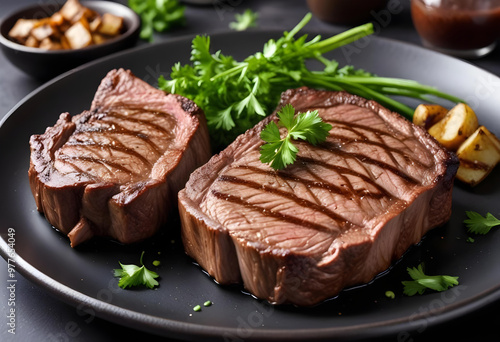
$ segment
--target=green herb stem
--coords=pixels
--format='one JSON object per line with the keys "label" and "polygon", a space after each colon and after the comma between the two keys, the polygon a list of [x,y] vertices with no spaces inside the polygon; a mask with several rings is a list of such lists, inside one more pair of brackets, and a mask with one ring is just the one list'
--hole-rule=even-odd
{"label": "green herb stem", "polygon": [[[277,40],[271,39],[265,44],[262,51],[249,56],[242,61],[237,61],[231,56],[224,56],[221,51],[210,53],[210,37],[198,36],[193,39],[190,65],[181,66],[179,62],[173,66],[169,81],[161,76],[158,81],[160,89],[188,97],[204,110],[206,116],[214,151],[220,150],[268,114],[272,113],[279,101],[282,91],[303,86],[337,91],[344,90],[356,95],[372,99],[410,119],[413,115],[413,109],[391,97],[400,96],[422,100],[435,98],[457,102],[463,102],[457,97],[444,93],[433,87],[421,84],[415,81],[386,77],[380,77],[351,66],[338,67],[338,62],[327,58],[323,54],[353,42],[374,32],[372,23],[361,25],[331,37],[322,40],[319,34],[307,41],[307,35],[294,39],[313,16],[309,13],[290,31],[285,33]],[[324,71],[311,71],[307,64],[310,59],[325,65]]]}
{"label": "green herb stem", "polygon": [[409,107],[385,95],[359,83],[351,82],[343,77],[335,77],[330,78],[326,77],[319,79],[312,77],[304,77],[303,81],[313,86],[315,85],[319,85],[331,90],[345,90],[376,101],[385,106],[389,107],[410,119],[412,118],[413,110]]}
{"label": "green herb stem", "polygon": [[368,24],[361,25],[348,30],[326,39],[316,43],[309,46],[310,49],[318,51],[322,54],[333,50],[353,42],[374,33],[373,23],[366,23]]}
{"label": "green herb stem", "polygon": [[232,68],[224,71],[224,72],[219,73],[210,78],[211,83],[212,82],[218,79],[228,77],[234,76],[236,74],[240,73],[244,68],[248,67],[248,63],[242,62]]}
{"label": "green herb stem", "polygon": [[295,35],[296,34],[310,21],[312,17],[312,13],[307,13],[299,23],[289,32],[285,35],[285,40],[290,41]]}
{"label": "green herb stem", "polygon": [[349,76],[345,76],[345,78],[354,83],[369,85],[373,85],[391,87],[404,89],[413,90],[422,94],[428,94],[432,95],[448,100],[452,102],[464,102],[463,100],[457,97],[440,91],[433,87],[421,84],[421,83],[411,80],[395,78],[381,77],[369,77]]}

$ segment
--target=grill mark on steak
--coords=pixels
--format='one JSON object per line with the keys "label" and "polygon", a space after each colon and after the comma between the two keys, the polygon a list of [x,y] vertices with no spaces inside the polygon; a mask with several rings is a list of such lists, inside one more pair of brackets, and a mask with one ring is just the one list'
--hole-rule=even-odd
{"label": "grill mark on steak", "polygon": [[[428,167],[415,158],[412,158],[398,149],[389,147],[385,144],[371,140],[365,135],[354,129],[354,127],[371,132],[380,139],[381,136],[391,137],[391,135],[381,130],[364,125],[355,123],[347,122],[341,120],[329,119],[328,123],[342,126],[342,128],[348,130],[361,137],[363,140],[356,140],[338,135],[332,134],[329,136],[339,141],[331,142],[333,141],[328,140],[318,145],[319,148],[322,148],[342,156],[357,159],[362,163],[366,163],[378,166],[393,173],[401,178],[408,183],[418,184],[418,181],[414,178],[402,172],[393,166],[371,158],[365,155],[344,151],[339,148],[339,143],[349,143],[353,142],[365,144],[382,148],[396,165],[399,164],[392,154],[393,153],[400,154],[404,158],[411,161],[421,167]],[[300,110],[303,111],[314,110],[318,108],[327,108],[320,106],[315,106]],[[298,140],[297,143],[301,144],[305,144],[305,142]]]}
{"label": "grill mark on steak", "polygon": [[[68,163],[75,167],[75,165],[69,161],[75,160],[73,161],[81,161],[93,163],[100,164],[106,167],[108,173],[113,174],[112,170],[109,169],[106,165],[116,169],[120,171],[128,173],[135,176],[140,176],[140,174],[130,170],[117,163],[108,160],[86,156],[69,156],[63,155],[59,156],[58,160],[65,163]],[[87,176],[94,177],[93,175],[88,172],[84,171],[80,169],[80,171],[86,174]]]}
{"label": "grill mark on steak", "polygon": [[349,222],[347,219],[341,216],[327,208],[305,199],[297,196],[295,194],[262,184],[253,181],[242,179],[234,176],[222,175],[217,178],[217,180],[222,182],[226,182],[243,185],[247,187],[276,195],[293,201],[299,205],[305,208],[311,209],[322,213],[329,217],[335,221],[341,226]]}
{"label": "grill mark on steak", "polygon": [[[153,128],[158,131],[159,131],[164,135],[170,137],[172,136],[171,132],[167,131],[166,129],[159,125],[147,120],[142,119],[138,119],[127,115],[123,115],[116,112],[112,112],[107,115],[106,121],[108,122],[112,122],[114,125],[114,121],[107,119],[111,117],[120,119],[124,121],[128,121],[142,125],[145,125]],[[165,117],[168,115],[167,114],[160,112],[151,112],[152,115]],[[149,111],[145,111],[146,113]]]}
{"label": "grill mark on steak", "polygon": [[110,144],[98,143],[94,141],[72,141],[65,144],[66,147],[75,146],[87,146],[98,147],[102,149],[106,148],[126,153],[134,157],[135,157],[141,161],[147,166],[151,167],[152,163],[145,157],[134,150],[126,147],[117,140],[113,138],[113,142]]}
{"label": "grill mark on steak", "polygon": [[[144,134],[143,132],[129,129],[122,125],[127,122],[140,127],[148,126],[159,132],[161,136],[161,139],[167,141],[172,139],[172,132],[170,132],[163,127],[151,121],[132,117],[134,115],[150,114],[158,117],[169,118],[169,114],[156,111],[150,111],[144,110],[144,112],[136,111],[136,113],[129,113],[127,110],[127,115],[120,114],[116,111],[111,111],[105,114],[106,115],[96,113],[95,115],[97,119],[101,120],[98,126],[92,125],[92,122],[80,126],[75,135],[76,136],[81,133],[96,133],[105,135],[107,138],[111,138],[110,134],[114,133],[136,137],[140,138],[149,145],[154,153],[159,156],[163,153],[166,148],[161,148],[153,142],[148,134]],[[123,122],[121,123],[111,119],[114,118],[118,119]],[[112,139],[116,142],[119,140]]]}
{"label": "grill mark on steak", "polygon": [[371,141],[366,138],[362,140],[354,140],[348,137],[337,134],[330,134],[330,136],[339,142],[343,144],[348,144],[354,142],[358,144],[365,144],[382,148],[387,152],[392,161],[396,164],[399,162],[394,158],[393,154],[397,154],[405,159],[414,163],[420,167],[430,167],[415,158],[413,158],[399,149],[385,146],[384,143],[380,142]]}
{"label": "grill mark on steak", "polygon": [[358,144],[365,144],[378,147],[383,149],[387,152],[387,154],[395,164],[398,164],[397,160],[394,158],[393,154],[397,154],[404,158],[405,160],[410,161],[420,167],[426,168],[430,166],[423,163],[419,160],[417,158],[413,158],[399,149],[386,146],[383,142],[379,142],[371,141],[366,138],[362,140],[354,140],[348,137],[343,136],[338,134],[331,134],[329,135],[340,143],[345,144],[352,143],[354,142]]}
{"label": "grill mark on steak", "polygon": [[[389,193],[386,189],[379,185],[371,178],[365,175],[351,169],[342,166],[334,165],[315,159],[303,156],[297,156],[297,162],[300,162],[305,165],[310,164],[315,164],[336,172],[342,175],[350,175],[361,178],[364,182],[368,183],[377,189],[383,195],[382,197],[386,196],[393,199],[396,197]],[[347,185],[351,186],[351,185],[347,178],[343,178],[346,180]],[[356,191],[351,187],[350,187],[352,194]]]}
{"label": "grill mark on steak", "polygon": [[[390,137],[391,135],[387,132],[386,131],[375,128],[354,122],[346,122],[344,121],[331,118],[331,119],[328,120],[329,123],[333,123],[346,126],[347,127],[354,127],[364,129],[371,132],[381,136],[386,136]],[[314,105],[314,106],[307,107],[309,106],[301,107],[300,111],[303,112],[307,111],[311,111],[319,109],[326,109],[334,107],[326,105],[324,106],[318,105]]]}
{"label": "grill mark on steak", "polygon": [[[342,126],[342,128],[351,132],[361,137],[363,140],[356,140],[337,134],[330,134],[330,137],[334,138],[341,143],[349,143],[353,142],[372,145],[372,146],[376,146],[381,148],[388,152],[388,156],[392,159],[396,165],[397,161],[392,154],[393,153],[399,154],[404,158],[411,161],[421,167],[429,167],[429,165],[424,164],[417,159],[412,157],[398,149],[386,145],[382,140],[383,136],[391,138],[391,136],[388,132],[364,125],[352,122],[348,122],[332,119],[328,121],[331,124]],[[356,128],[367,131],[374,134],[381,142],[378,142],[371,140],[363,133],[355,129]],[[315,106],[313,107],[306,108],[301,111],[314,110],[318,108],[328,108],[323,106]]]}
{"label": "grill mark on steak", "polygon": [[130,130],[116,123],[112,123],[111,127],[94,127],[89,130],[82,130],[77,133],[95,133],[106,134],[106,136],[111,133],[115,133],[139,138],[151,147],[151,150],[158,156],[162,154],[162,149],[157,146],[149,137],[149,136],[139,131]]}
{"label": "grill mark on steak", "polygon": [[[225,193],[215,190],[211,190],[211,194],[220,199],[243,206],[252,210],[260,212],[264,216],[276,218],[290,223],[318,231],[327,233],[334,237],[340,235],[339,231],[335,230],[335,227],[330,226],[326,226],[309,221],[305,221],[305,220],[261,207],[244,200],[240,197]],[[295,196],[288,197],[299,204],[303,200]],[[307,200],[308,204],[306,207],[310,208],[309,204],[313,207],[318,205]],[[346,226],[351,223],[344,220],[343,225]],[[340,220],[340,216],[334,215],[337,216],[336,221]],[[322,208],[320,212],[325,213],[323,208]],[[287,193],[282,195],[292,195]]]}
{"label": "grill mark on steak", "polygon": [[[381,161],[374,159],[362,154],[344,151],[336,148],[336,144],[333,144],[327,141],[326,141],[316,146],[318,149],[322,149],[331,153],[333,153],[344,158],[352,159],[360,162],[360,166],[364,163],[369,164],[377,166],[398,176],[407,183],[412,184],[418,184],[418,181],[414,178],[410,176],[393,166]],[[327,167],[328,164],[322,161],[316,159],[305,157],[299,157],[298,155],[297,159],[301,158],[300,159],[304,162],[315,164]],[[358,172],[356,175],[360,175]],[[303,144],[302,142],[299,143]]]}
{"label": "grill mark on steak", "polygon": [[372,198],[377,199],[381,198],[385,196],[392,196],[388,194],[382,192],[376,193],[372,192],[367,189],[360,189],[356,190],[349,186],[348,185],[348,189],[333,184],[314,176],[318,180],[314,181],[302,177],[298,177],[286,172],[265,170],[255,167],[248,165],[240,165],[236,168],[248,169],[254,173],[270,176],[277,174],[279,175],[279,177],[287,180],[302,184],[309,188],[319,188],[327,190],[338,194],[347,195],[351,195],[368,197]]}

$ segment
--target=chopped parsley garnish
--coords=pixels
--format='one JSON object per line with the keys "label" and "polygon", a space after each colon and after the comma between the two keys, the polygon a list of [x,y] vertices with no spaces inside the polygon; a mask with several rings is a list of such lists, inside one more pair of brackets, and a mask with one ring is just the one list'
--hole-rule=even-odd
{"label": "chopped parsley garnish", "polygon": [[142,261],[144,253],[144,250],[141,255],[140,260],[141,267],[132,264],[128,265],[124,265],[120,263],[121,269],[114,269],[114,276],[120,278],[118,285],[124,289],[135,286],[144,285],[149,288],[153,288],[160,284],[154,279],[158,277],[158,274],[154,272],[149,270],[144,266]]}
{"label": "chopped parsley garnish", "polygon": [[408,273],[413,280],[409,281],[401,281],[404,286],[403,292],[405,295],[412,296],[416,294],[423,294],[427,288],[436,291],[444,291],[451,287],[459,284],[458,277],[456,277],[445,275],[441,275],[431,276],[424,274],[423,267],[422,263],[416,268],[407,268]]}
{"label": "chopped parsley garnish", "polygon": [[395,293],[392,291],[389,290],[385,292],[385,296],[388,298],[393,299],[395,298]]}
{"label": "chopped parsley garnish", "polygon": [[230,28],[237,31],[243,31],[249,28],[258,26],[257,25],[258,13],[254,12],[250,9],[247,9],[246,11],[241,14],[237,13],[236,15],[235,13],[235,21],[230,23],[229,24],[229,28]]}
{"label": "chopped parsley garnish", "polygon": [[[286,104],[277,114],[279,120],[278,125],[272,120],[262,131],[260,136],[266,143],[260,147],[260,151],[261,155],[260,160],[264,163],[270,163],[271,167],[278,170],[282,169],[295,162],[298,149],[292,142],[292,139],[301,139],[315,145],[326,140],[332,126],[322,121],[318,114],[318,110],[309,111],[295,115],[295,108],[290,104]],[[285,136],[281,138],[279,126],[286,128],[287,132]]]}
{"label": "chopped parsley garnish", "polygon": [[[193,100],[205,113],[214,149],[218,150],[228,145],[240,134],[252,127],[275,109],[284,90],[305,86],[316,89],[343,90],[373,100],[408,117],[412,117],[414,110],[391,96],[400,96],[416,98],[420,100],[429,96],[446,99],[456,103],[462,100],[415,81],[396,78],[380,77],[349,65],[341,67],[336,60],[326,58],[324,54],[353,42],[374,32],[373,25],[368,23],[327,38],[317,35],[310,39],[306,34],[299,36],[299,32],[313,16],[309,12],[292,30],[284,32],[278,39],[269,39],[260,51],[250,55],[240,62],[232,56],[223,54],[220,50],[212,53],[210,50],[211,36],[199,35],[192,40],[190,64],[175,63],[168,79],[162,75],[158,80],[159,89],[181,95]],[[315,61],[317,66],[312,70],[310,61]]]}
{"label": "chopped parsley garnish", "polygon": [[467,214],[468,219],[464,220],[469,232],[471,233],[484,235],[488,233],[493,227],[500,225],[500,220],[488,212],[485,217],[476,212],[472,211],[466,211],[466,216]]}
{"label": "chopped parsley garnish", "polygon": [[181,5],[178,0],[128,0],[128,6],[141,17],[141,27],[140,38],[146,40],[153,41],[153,31],[163,32],[177,26],[181,26],[185,24],[185,6]]}

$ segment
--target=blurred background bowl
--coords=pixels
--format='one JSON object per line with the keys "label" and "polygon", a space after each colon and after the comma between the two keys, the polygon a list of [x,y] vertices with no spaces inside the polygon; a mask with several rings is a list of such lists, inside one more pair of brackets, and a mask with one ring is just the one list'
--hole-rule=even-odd
{"label": "blurred background bowl", "polygon": [[471,59],[485,56],[495,48],[500,37],[500,0],[444,0],[440,1],[430,0],[411,0],[411,13],[413,22],[424,46],[456,57]]}
{"label": "blurred background bowl", "polygon": [[307,4],[312,14],[322,21],[339,25],[354,25],[363,24],[371,19],[372,19],[372,11],[376,11],[384,8],[387,4],[388,0],[307,0]]}
{"label": "blurred background bowl", "polygon": [[62,4],[49,6],[41,4],[22,9],[3,18],[0,22],[0,46],[7,59],[15,66],[34,78],[41,80],[47,80],[75,67],[87,62],[133,46],[138,42],[141,24],[141,18],[128,7],[121,4],[107,1],[82,1],[81,4],[101,14],[108,13],[123,17],[125,29],[123,33],[118,36],[98,45],[94,45],[79,49],[69,50],[46,50],[38,48],[25,46],[15,42],[8,37],[8,33],[19,18],[27,19],[48,17],[60,9]]}

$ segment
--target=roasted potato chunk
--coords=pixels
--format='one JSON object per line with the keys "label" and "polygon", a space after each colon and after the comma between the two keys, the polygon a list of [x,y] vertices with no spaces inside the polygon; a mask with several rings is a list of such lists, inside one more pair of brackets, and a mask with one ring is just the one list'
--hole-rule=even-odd
{"label": "roasted potato chunk", "polygon": [[432,104],[420,104],[414,111],[413,119],[413,123],[419,126],[423,127],[427,130],[432,126],[442,119],[448,113],[448,109],[440,105]]}
{"label": "roasted potato chunk", "polygon": [[445,147],[449,150],[456,151],[459,147],[468,137],[472,135],[479,126],[477,116],[470,106],[461,102],[451,109],[445,116],[445,117],[429,128],[428,132]]}
{"label": "roasted potato chunk", "polygon": [[93,45],[101,44],[113,37],[121,34],[124,26],[124,18],[107,13],[101,14],[84,6],[77,0],[67,0],[60,10],[49,17],[40,19],[19,19],[9,32],[9,37],[16,42],[29,47],[34,47],[53,50],[58,49],[78,49]]}
{"label": "roasted potato chunk", "polygon": [[105,37],[107,36],[104,36],[98,33],[94,33],[93,32],[92,37],[94,44],[101,44],[105,42],[105,41],[109,39]]}
{"label": "roasted potato chunk", "polygon": [[57,27],[63,25],[65,20],[61,13],[59,12],[55,12],[50,18],[50,22],[52,26]]}
{"label": "roasted potato chunk", "polygon": [[89,27],[91,32],[96,32],[101,25],[102,23],[102,18],[100,16],[93,18],[89,23]]}
{"label": "roasted potato chunk", "polygon": [[39,41],[43,41],[46,38],[54,37],[57,33],[49,23],[45,23],[43,24],[38,26],[32,29],[31,33],[31,37],[32,36]]}
{"label": "roasted potato chunk", "polygon": [[9,36],[21,42],[23,42],[27,40],[30,35],[31,31],[37,22],[39,20],[33,19],[19,19],[8,33]]}
{"label": "roasted potato chunk", "polygon": [[110,36],[114,36],[118,35],[121,31],[123,26],[123,18],[107,13],[106,13],[102,16],[102,20],[101,24],[98,29],[99,33]]}
{"label": "roasted potato chunk", "polygon": [[44,38],[40,43],[38,47],[41,49],[48,50],[61,50],[62,48],[61,44],[59,42],[53,41],[48,37],[46,38]]}
{"label": "roasted potato chunk", "polygon": [[29,47],[33,47],[38,48],[40,44],[40,43],[35,37],[31,36],[29,36],[26,40],[24,44],[25,46]]}
{"label": "roasted potato chunk", "polygon": [[84,8],[80,3],[78,0],[67,0],[66,2],[61,9],[60,12],[64,19],[70,22],[80,15]]}
{"label": "roasted potato chunk", "polygon": [[476,185],[484,179],[500,161],[500,142],[497,137],[488,130],[485,126],[480,126],[459,148],[457,151],[457,155],[460,160],[460,164],[456,178],[472,186]]}
{"label": "roasted potato chunk", "polygon": [[92,44],[92,37],[87,27],[80,21],[79,21],[73,25],[66,31],[65,36],[68,42],[72,49],[77,49],[86,47]]}

